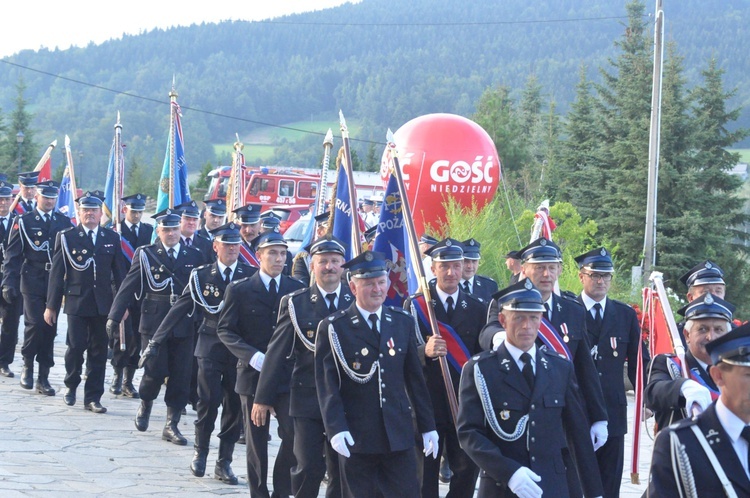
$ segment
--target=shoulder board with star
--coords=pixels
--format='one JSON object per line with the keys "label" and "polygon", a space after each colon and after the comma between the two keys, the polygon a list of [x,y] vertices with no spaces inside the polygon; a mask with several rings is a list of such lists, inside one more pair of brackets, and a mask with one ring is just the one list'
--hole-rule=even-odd
{"label": "shoulder board with star", "polygon": [[566,290],[562,290],[561,293],[561,297],[562,297],[570,301],[574,301],[578,303],[578,296],[574,293],[570,291]]}
{"label": "shoulder board with star", "polygon": [[565,355],[561,354],[550,348],[545,347],[543,348],[538,348],[543,354],[550,357],[550,358],[561,359],[565,361],[568,361]]}
{"label": "shoulder board with star", "polygon": [[346,315],[346,311],[344,308],[343,310],[339,310],[333,314],[329,315],[326,319],[330,322],[333,322],[339,319],[340,319]]}
{"label": "shoulder board with star", "polygon": [[483,275],[476,274],[475,277],[475,279],[497,283],[493,278]]}
{"label": "shoulder board with star", "polygon": [[[675,431],[679,431],[683,429],[688,428],[698,423],[698,418],[690,417],[688,418],[679,420],[675,422],[668,426],[668,428]],[[720,434],[716,433],[714,434],[706,434],[707,439],[711,436],[717,436]]]}
{"label": "shoulder board with star", "polygon": [[60,233],[65,233],[70,232],[76,229],[78,227],[74,227],[72,226],[68,228],[66,228],[60,231]]}
{"label": "shoulder board with star", "polygon": [[473,294],[471,294],[464,292],[463,295],[467,301],[472,301],[476,303],[484,305],[485,301],[483,299]]}
{"label": "shoulder board with star", "polygon": [[407,316],[411,316],[407,311],[402,308],[389,305],[385,307],[390,311],[396,312]]}
{"label": "shoulder board with star", "polygon": [[484,351],[473,356],[467,361],[473,363],[478,363],[486,360],[491,358],[496,361],[495,357],[497,353],[493,350],[489,351]]}
{"label": "shoulder board with star", "polygon": [[286,295],[286,296],[293,297],[298,296],[310,290],[310,287],[305,287],[298,289]]}
{"label": "shoulder board with star", "polygon": [[233,287],[238,285],[239,284],[246,282],[252,276],[249,276],[238,280],[234,280],[230,282],[228,286],[229,286]]}

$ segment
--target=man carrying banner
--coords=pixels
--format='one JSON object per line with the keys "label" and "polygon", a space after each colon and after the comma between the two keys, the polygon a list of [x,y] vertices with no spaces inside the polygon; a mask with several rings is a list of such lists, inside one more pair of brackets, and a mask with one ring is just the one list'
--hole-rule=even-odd
{"label": "man carrying banner", "polygon": [[[55,390],[49,385],[48,376],[50,369],[54,364],[54,339],[57,333],[57,325],[50,325],[44,320],[47,298],[49,272],[52,266],[52,255],[54,248],[54,242],[58,232],[70,228],[71,222],[68,217],[54,210],[59,190],[59,183],[49,180],[36,185],[36,206],[30,211],[16,219],[12,228],[4,262],[2,290],[4,300],[9,303],[23,298],[24,324],[24,343],[21,351],[24,361],[20,384],[25,389],[35,388],[38,393],[50,396],[55,395]],[[33,382],[35,357],[40,366],[35,387]]]}
{"label": "man carrying banner", "polygon": [[[584,497],[602,496],[602,487],[589,435],[586,411],[581,404],[573,365],[552,349],[539,347],[536,339],[544,311],[542,293],[527,279],[496,293],[499,311],[499,321],[507,336],[497,349],[472,357],[463,369],[460,385],[457,432],[461,446],[482,470],[478,494],[479,498],[508,496],[564,498],[577,495],[569,486],[565,476],[565,466],[574,463],[581,478]],[[574,462],[566,458],[569,443],[576,456]]]}
{"label": "man carrying banner", "polygon": [[718,496],[735,497],[750,496],[750,469],[748,465],[748,449],[750,445],[750,404],[747,399],[750,388],[750,325],[745,324],[720,337],[706,343],[705,348],[712,366],[710,373],[713,382],[719,387],[720,397],[699,415],[672,425],[661,431],[655,441],[651,465],[648,497],[681,497],[692,498]]}
{"label": "man carrying banner", "polygon": [[486,314],[486,305],[474,296],[463,291],[459,286],[466,255],[459,241],[448,238],[439,242],[427,251],[432,260],[432,271],[437,278],[429,284],[441,338],[434,335],[431,329],[424,297],[420,295],[410,297],[404,306],[417,320],[419,327],[417,338],[419,355],[424,365],[424,373],[433,408],[439,440],[438,455],[436,459],[424,457],[424,462],[421,496],[435,498],[440,494],[438,478],[441,454],[445,454],[449,460],[452,473],[450,481],[450,497],[473,497],[479,469],[467,454],[460,448],[454,420],[448,403],[443,375],[437,358],[447,356],[450,366],[449,370],[455,391],[458,392],[461,369],[471,356],[481,352],[478,340]]}
{"label": "man carrying banner", "polygon": [[[219,318],[217,333],[221,341],[237,359],[237,379],[235,390],[240,396],[247,443],[246,452],[248,482],[252,497],[269,497],[267,484],[269,420],[263,425],[257,427],[252,420],[252,410],[260,372],[264,364],[267,348],[275,327],[281,298],[287,294],[303,287],[301,283],[281,273],[286,260],[287,244],[280,234],[274,231],[269,231],[254,239],[260,264],[260,270],[249,278],[230,284],[225,293],[225,304]],[[277,382],[276,393],[281,398],[275,409],[282,442],[274,465],[273,480],[274,496],[286,496],[291,494],[291,469],[294,465],[293,442],[293,425],[289,416],[288,396],[290,386],[288,377]],[[282,407],[285,393],[287,405]]]}
{"label": "man carrying banner", "polygon": [[[591,424],[589,432],[595,452],[606,443],[608,435],[607,424],[608,417],[598,373],[591,356],[586,327],[585,308],[576,300],[565,295],[561,296],[553,292],[558,277],[562,269],[562,254],[560,249],[552,240],[539,238],[517,252],[523,261],[523,273],[541,293],[545,312],[542,316],[538,343],[554,350],[573,362],[575,372],[584,400],[584,406]],[[493,299],[488,314],[488,322],[482,332],[481,343],[484,349],[492,349],[503,340],[502,327],[498,320],[497,303]],[[571,456],[567,450],[563,450],[568,476],[568,485],[573,495],[578,494],[578,484]]]}
{"label": "man carrying banner", "polygon": [[341,497],[341,487],[338,464],[338,456],[327,441],[316,390],[314,357],[315,349],[315,336],[320,322],[336,311],[347,308],[355,301],[349,288],[342,285],[344,254],[343,242],[329,234],[315,240],[304,249],[311,255],[311,268],[314,278],[313,284],[283,297],[280,305],[278,323],[271,339],[260,375],[252,412],[253,422],[258,426],[263,426],[277,399],[277,385],[281,382],[287,382],[287,357],[292,356],[294,360],[291,376],[290,412],[294,425],[294,453],[297,465],[292,469],[292,490],[296,498],[313,497],[319,496],[320,484],[327,470],[329,477],[326,497]]}
{"label": "man carrying banner", "polygon": [[[628,364],[628,376],[632,385],[636,386],[639,346],[641,329],[636,313],[631,306],[607,296],[614,273],[614,266],[609,252],[604,248],[598,248],[574,258],[579,268],[579,277],[584,289],[577,299],[586,308],[586,328],[594,362],[598,371],[608,415],[608,441],[595,452],[605,492],[605,498],[619,498],[624,464],[624,436],[627,432],[627,402],[623,372],[626,359]],[[644,347],[642,350],[644,365],[648,363],[648,355]]]}
{"label": "man carrying banner", "polygon": [[20,215],[32,211],[36,205],[36,187],[39,177],[39,172],[28,172],[24,173],[19,173],[18,177],[19,181],[19,193],[20,197],[16,207],[16,213]]}
{"label": "man carrying banner", "polygon": [[695,299],[677,312],[685,317],[684,333],[688,348],[685,358],[689,379],[683,376],[683,366],[677,357],[671,354],[661,354],[654,357],[647,369],[647,382],[644,390],[646,406],[654,412],[657,430],[662,429],[675,422],[692,416],[694,408],[700,411],[705,410],[719,395],[718,387],[708,372],[712,360],[705,347],[708,342],[723,336],[730,331],[734,305],[708,292]]}
{"label": "man carrying banner", "polygon": [[350,273],[350,289],[357,300],[348,309],[339,311],[321,322],[317,331],[315,362],[317,392],[327,436],[334,450],[338,453],[344,496],[370,498],[378,496],[411,498],[419,495],[415,446],[414,423],[421,434],[425,454],[437,457],[438,437],[416,345],[416,332],[413,318],[401,309],[383,305],[388,288],[387,267],[384,253],[366,251],[343,265]]}
{"label": "man carrying banner", "polygon": [[[15,350],[18,340],[18,330],[23,303],[21,299],[10,302],[6,302],[4,298],[0,295],[0,339],[0,376],[12,378],[14,374],[9,366],[14,361]],[[2,266],[5,260],[5,253],[7,249],[12,227],[17,215],[9,210],[13,200],[13,184],[0,179],[0,279],[2,274]]]}
{"label": "man carrying banner", "polygon": [[260,211],[258,207],[252,204],[249,204],[238,208],[232,212],[235,213],[237,222],[240,224],[240,232],[242,239],[242,243],[240,247],[240,254],[239,259],[245,263],[258,269],[260,264],[251,243],[260,233]]}
{"label": "man carrying banner", "polygon": [[84,357],[86,353],[86,378],[84,388],[84,408],[95,413],[105,413],[106,409],[100,402],[104,389],[108,341],[105,322],[113,300],[113,290],[120,286],[126,272],[126,264],[120,243],[120,236],[112,230],[99,226],[102,216],[103,197],[97,192],[87,192],[77,199],[79,225],[58,233],[50,273],[46,307],[44,318],[48,325],[55,327],[63,298],[68,327],[66,343],[65,364],[66,373],[64,402],[70,406],[75,405],[77,388],[81,381]]}
{"label": "man carrying banner", "polygon": [[[302,249],[294,256],[291,276],[306,285],[310,285],[310,271],[309,267],[311,262],[311,256],[307,251]],[[318,239],[324,236],[328,231],[330,216],[330,212],[327,211],[314,217],[315,229],[314,239]]]}
{"label": "man carrying banner", "polygon": [[[139,331],[141,310],[140,301],[136,300],[128,311],[128,317],[125,321],[126,349],[122,351],[119,333],[110,338],[113,352],[111,362],[114,372],[112,383],[109,390],[112,394],[125,396],[135,399],[139,398],[139,393],[133,383],[134,376],[140,359],[141,339]],[[128,270],[132,262],[132,255],[137,248],[151,244],[154,227],[142,221],[142,216],[145,209],[146,197],[140,193],[121,198],[125,207],[125,216],[120,223],[119,232],[124,244],[124,250],[131,254],[130,258],[125,257]]]}
{"label": "man carrying banner", "polygon": [[482,254],[480,251],[481,244],[473,238],[461,242],[464,248],[464,261],[460,285],[464,292],[471,294],[486,303],[490,302],[494,293],[498,291],[498,285],[492,278],[476,274]]}

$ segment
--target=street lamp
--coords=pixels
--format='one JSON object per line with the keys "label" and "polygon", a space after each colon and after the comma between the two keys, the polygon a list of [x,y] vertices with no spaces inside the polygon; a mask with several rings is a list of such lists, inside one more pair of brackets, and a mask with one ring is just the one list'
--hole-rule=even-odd
{"label": "street lamp", "polygon": [[22,157],[22,145],[24,141],[25,137],[24,133],[22,131],[18,131],[16,138],[17,143],[18,147],[17,154],[18,168],[18,172],[20,175],[22,165],[21,161]]}

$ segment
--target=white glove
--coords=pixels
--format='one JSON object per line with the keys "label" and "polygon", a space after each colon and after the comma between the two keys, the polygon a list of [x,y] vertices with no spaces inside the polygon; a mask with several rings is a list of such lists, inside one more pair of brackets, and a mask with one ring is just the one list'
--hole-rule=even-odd
{"label": "white glove", "polygon": [[493,335],[492,342],[492,350],[495,351],[498,349],[501,344],[505,341],[506,337],[506,332],[505,330],[501,330]]}
{"label": "white glove", "polygon": [[608,421],[598,421],[594,422],[590,429],[590,435],[595,452],[607,442],[608,436]]}
{"label": "white glove", "polygon": [[512,492],[520,498],[538,498],[542,496],[543,491],[536,483],[541,481],[541,477],[535,473],[530,469],[526,467],[520,467],[511,477],[508,482],[508,486]]}
{"label": "white glove", "polygon": [[259,351],[258,350],[251,358],[249,362],[250,366],[260,372],[265,358],[265,354]]}
{"label": "white glove", "polygon": [[338,453],[346,458],[350,457],[350,452],[347,445],[352,446],[354,443],[353,439],[349,431],[345,431],[338,433],[332,437],[330,442],[333,449]]}
{"label": "white glove", "polygon": [[705,387],[693,380],[687,379],[682,385],[680,389],[680,394],[686,399],[685,407],[688,412],[688,416],[692,416],[692,411],[694,404],[698,407],[700,412],[704,411],[712,402],[710,391]]}
{"label": "white glove", "polygon": [[433,458],[437,458],[438,454],[439,444],[439,437],[437,431],[429,431],[431,432],[422,433],[423,443],[423,451],[426,456],[432,455]]}

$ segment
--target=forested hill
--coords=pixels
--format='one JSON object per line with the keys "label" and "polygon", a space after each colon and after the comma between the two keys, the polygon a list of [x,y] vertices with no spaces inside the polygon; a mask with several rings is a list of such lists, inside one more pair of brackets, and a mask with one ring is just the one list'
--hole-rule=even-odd
{"label": "forested hill", "polygon": [[[225,22],[150,32],[83,48],[21,52],[0,62],[0,111],[7,139],[14,143],[15,130],[8,130],[8,115],[15,106],[19,77],[23,78],[28,109],[34,114],[32,139],[40,148],[67,133],[86,159],[104,171],[116,112],[121,111],[128,151],[155,165],[162,160],[169,118],[168,96],[173,76],[184,112],[183,125],[190,162],[198,165],[214,159],[211,143],[232,143],[235,132],[246,134],[260,123],[283,123],[313,119],[335,120],[339,109],[362,125],[360,137],[382,139],[387,126],[395,130],[411,118],[434,111],[472,115],[479,96],[488,87],[501,84],[520,91],[529,76],[535,74],[548,97],[556,101],[558,112],[564,113],[573,97],[580,66],[585,63],[594,82],[616,51],[614,44],[624,31],[626,0],[508,0],[459,2],[454,0],[364,0],[323,11],[283,17],[267,22]],[[676,42],[678,53],[685,57],[685,76],[694,83],[710,57],[717,57],[728,87],[739,86],[735,107],[750,101],[750,88],[743,82],[750,70],[748,57],[750,1],[665,0],[667,40]],[[750,112],[745,110],[740,125],[750,124]]]}

